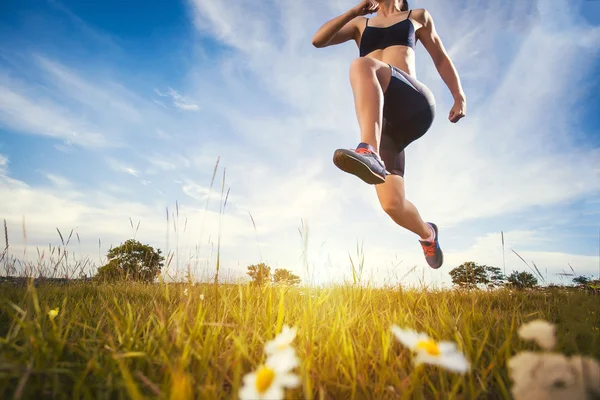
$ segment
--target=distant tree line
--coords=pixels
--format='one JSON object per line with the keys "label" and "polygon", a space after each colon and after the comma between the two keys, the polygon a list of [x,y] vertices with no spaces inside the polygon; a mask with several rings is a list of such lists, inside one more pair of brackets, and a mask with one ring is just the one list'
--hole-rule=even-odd
{"label": "distant tree line", "polygon": [[[516,289],[521,289],[534,288],[538,287],[538,280],[534,274],[524,271],[513,271],[508,277],[502,273],[500,268],[491,266],[475,264],[477,263],[470,261],[462,264],[449,272],[453,284],[459,288],[468,289],[474,289],[484,287],[490,288],[499,287],[508,287]],[[572,279],[572,283],[577,287],[595,293],[600,293],[600,280],[591,280],[591,278],[583,276],[578,276]]]}
{"label": "distant tree line", "polygon": [[[124,281],[153,282],[160,273],[163,266],[164,258],[161,253],[161,249],[156,249],[149,245],[143,244],[136,240],[130,239],[119,246],[110,249],[107,254],[107,263],[98,269],[95,280],[106,282]],[[288,285],[298,285],[301,281],[300,277],[296,275],[291,271],[287,269],[276,269],[271,273],[271,267],[263,263],[247,266],[247,274],[251,279],[251,283],[257,285],[263,285],[267,283],[283,284]]]}
{"label": "distant tree line", "polygon": [[[110,249],[107,254],[107,263],[98,269],[97,275],[93,279],[106,282],[123,281],[153,282],[160,273],[163,266],[164,259],[160,249],[156,249],[149,245],[143,244],[131,238],[119,246]],[[538,280],[534,274],[527,272],[512,271],[510,275],[504,275],[499,267],[480,265],[472,261],[468,261],[453,269],[449,272],[453,285],[463,289],[471,290],[484,287],[488,288],[507,287],[518,289],[525,289],[538,287]],[[277,284],[286,285],[298,285],[302,280],[289,269],[277,268],[272,272],[271,267],[264,263],[249,265],[246,273],[250,278],[253,285]],[[579,288],[596,294],[600,293],[600,280],[594,280],[585,276],[578,276],[572,279],[572,283]]]}
{"label": "distant tree line", "polygon": [[538,279],[531,273],[514,271],[508,276],[504,275],[500,268],[486,265],[480,265],[470,261],[462,264],[449,272],[454,285],[464,289],[474,289],[482,287],[492,288],[497,287],[510,287],[518,289],[534,288],[538,286]]}
{"label": "distant tree line", "polygon": [[298,285],[301,281],[300,277],[296,275],[291,271],[286,269],[276,269],[271,275],[271,267],[270,267],[264,263],[260,263],[255,265],[251,265],[247,267],[247,274],[251,279],[253,284],[258,285],[263,285],[267,283],[283,284],[288,285]]}

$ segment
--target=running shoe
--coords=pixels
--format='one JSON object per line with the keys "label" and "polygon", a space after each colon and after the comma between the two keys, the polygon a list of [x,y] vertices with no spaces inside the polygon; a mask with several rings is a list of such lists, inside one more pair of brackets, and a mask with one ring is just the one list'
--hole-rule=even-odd
{"label": "running shoe", "polygon": [[437,226],[433,223],[428,222],[429,225],[434,229],[435,235],[433,242],[424,241],[420,240],[419,241],[423,249],[426,260],[430,267],[434,269],[437,269],[441,267],[443,263],[443,254],[439,244],[438,235],[438,230]]}
{"label": "running shoe", "polygon": [[360,143],[355,150],[347,149],[339,149],[334,152],[333,161],[336,166],[343,171],[354,175],[358,177],[368,184],[380,184],[385,182],[386,171],[384,163],[378,155],[370,145],[365,143]]}

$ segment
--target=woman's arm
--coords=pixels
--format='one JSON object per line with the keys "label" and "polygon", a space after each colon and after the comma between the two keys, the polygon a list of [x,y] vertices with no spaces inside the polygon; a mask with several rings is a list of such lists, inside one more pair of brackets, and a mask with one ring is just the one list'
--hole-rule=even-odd
{"label": "woman's arm", "polygon": [[373,0],[362,0],[359,4],[341,15],[325,23],[313,36],[312,43],[315,47],[320,48],[338,44],[354,39],[358,43],[358,35],[359,31],[356,18],[363,15],[377,11],[379,7],[378,3]]}
{"label": "woman's arm", "polygon": [[449,121],[456,122],[466,115],[466,98],[457,72],[443,45],[442,41],[436,32],[433,19],[427,10],[423,10],[423,16],[422,27],[419,31],[419,38],[430,55],[441,77],[449,89],[454,99],[454,105],[449,114]]}

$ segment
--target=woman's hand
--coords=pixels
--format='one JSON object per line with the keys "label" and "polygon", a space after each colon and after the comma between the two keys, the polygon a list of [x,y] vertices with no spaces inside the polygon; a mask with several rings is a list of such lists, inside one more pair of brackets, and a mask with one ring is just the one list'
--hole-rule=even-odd
{"label": "woman's hand", "polygon": [[453,106],[450,111],[449,115],[448,119],[449,117],[450,122],[455,123],[459,121],[462,118],[466,116],[466,101],[463,96],[458,98],[456,98]]}
{"label": "woman's hand", "polygon": [[373,13],[379,10],[379,4],[377,1],[373,0],[362,0],[358,5],[351,9],[356,16],[361,16]]}

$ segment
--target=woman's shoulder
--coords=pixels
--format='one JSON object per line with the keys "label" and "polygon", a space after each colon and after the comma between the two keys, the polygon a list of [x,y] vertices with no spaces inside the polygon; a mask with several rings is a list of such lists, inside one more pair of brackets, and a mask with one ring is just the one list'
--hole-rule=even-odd
{"label": "woman's shoulder", "polygon": [[351,21],[354,23],[358,25],[364,24],[362,25],[364,25],[369,18],[365,16],[357,16]]}
{"label": "woman's shoulder", "polygon": [[417,9],[412,9],[411,16],[410,14],[411,19],[412,19],[418,22],[422,25],[426,25],[431,21],[433,20],[431,15],[427,9],[423,8],[415,8]]}

